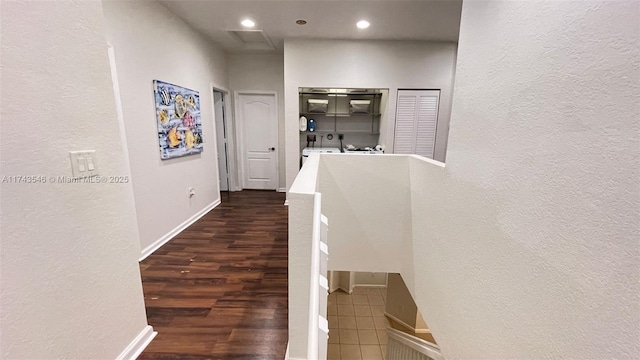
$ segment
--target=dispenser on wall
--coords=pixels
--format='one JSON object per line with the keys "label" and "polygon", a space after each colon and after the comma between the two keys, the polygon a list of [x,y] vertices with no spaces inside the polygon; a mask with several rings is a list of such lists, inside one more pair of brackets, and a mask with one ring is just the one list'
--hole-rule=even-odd
{"label": "dispenser on wall", "polygon": [[307,129],[307,118],[305,116],[301,116],[299,121],[299,125],[300,131],[306,131]]}

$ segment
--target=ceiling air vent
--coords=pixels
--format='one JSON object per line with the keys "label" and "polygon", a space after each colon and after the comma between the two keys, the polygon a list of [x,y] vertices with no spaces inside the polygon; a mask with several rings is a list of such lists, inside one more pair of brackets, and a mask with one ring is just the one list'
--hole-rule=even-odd
{"label": "ceiling air vent", "polygon": [[236,30],[227,32],[237,41],[241,44],[243,50],[274,50],[275,48],[273,44],[262,30]]}

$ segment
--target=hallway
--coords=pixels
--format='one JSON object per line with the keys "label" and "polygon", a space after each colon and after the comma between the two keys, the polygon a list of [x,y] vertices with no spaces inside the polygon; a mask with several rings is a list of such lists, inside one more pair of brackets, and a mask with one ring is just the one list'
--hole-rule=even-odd
{"label": "hallway", "polygon": [[285,354],[287,338],[287,267],[287,209],[283,204],[286,194],[269,191],[246,190],[241,192],[223,193],[221,204],[140,263],[148,322],[159,333],[139,359],[180,358],[247,359],[283,359]]}

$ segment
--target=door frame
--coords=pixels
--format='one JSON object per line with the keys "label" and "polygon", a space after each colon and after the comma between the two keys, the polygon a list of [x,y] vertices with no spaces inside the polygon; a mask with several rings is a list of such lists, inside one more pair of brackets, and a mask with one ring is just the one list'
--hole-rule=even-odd
{"label": "door frame", "polygon": [[[238,182],[237,161],[236,151],[237,149],[235,138],[235,129],[233,120],[231,91],[225,87],[216,84],[211,81],[209,94],[210,93],[212,108],[212,117],[214,129],[214,142],[217,155],[217,140],[215,112],[215,101],[213,93],[215,91],[221,92],[223,95],[225,120],[225,124],[227,131],[227,163],[229,170],[229,191],[237,191],[241,190]],[[216,172],[219,168],[218,160],[216,155]],[[218,174],[218,183],[220,180],[220,174]],[[220,194],[220,189],[217,190]]]}
{"label": "door frame", "polygon": [[[276,182],[274,191],[279,191],[279,151],[280,153],[279,144],[279,121],[278,98],[277,91],[245,90],[234,91],[234,109],[236,115],[239,113],[239,95],[273,95],[275,103],[275,120],[276,124],[275,135],[276,147],[275,156],[275,163],[276,167],[275,182]],[[243,119],[238,116],[235,116],[237,127],[236,135],[238,155],[240,160],[238,170],[238,186],[241,191],[243,189],[244,171],[245,167],[244,158],[244,151],[245,147],[244,140],[244,134],[243,130],[244,126]]]}

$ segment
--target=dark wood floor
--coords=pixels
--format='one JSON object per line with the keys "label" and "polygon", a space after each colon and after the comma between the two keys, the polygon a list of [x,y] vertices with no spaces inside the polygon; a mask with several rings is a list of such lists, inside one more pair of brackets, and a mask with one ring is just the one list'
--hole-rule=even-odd
{"label": "dark wood floor", "polygon": [[158,333],[139,359],[202,359],[284,359],[287,340],[287,291],[288,250],[287,245],[287,207],[283,206],[285,195],[271,191],[248,191],[222,194],[222,204],[181,233],[146,259],[140,264],[148,321]]}

